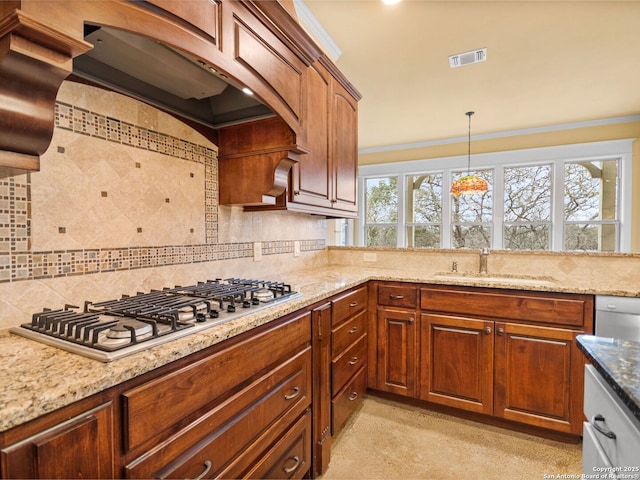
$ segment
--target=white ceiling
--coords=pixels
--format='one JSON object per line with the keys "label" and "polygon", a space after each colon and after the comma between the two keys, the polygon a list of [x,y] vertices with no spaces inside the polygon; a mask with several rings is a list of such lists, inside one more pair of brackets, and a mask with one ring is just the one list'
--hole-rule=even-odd
{"label": "white ceiling", "polygon": [[[374,151],[379,147],[404,146],[466,136],[468,120],[464,113],[473,109],[472,131],[475,135],[640,115],[640,1],[443,1],[409,0],[390,6],[378,0],[303,0],[305,4],[342,52],[335,63],[363,96],[359,106],[359,148]],[[447,56],[485,47],[488,51],[486,62],[451,69]]]}

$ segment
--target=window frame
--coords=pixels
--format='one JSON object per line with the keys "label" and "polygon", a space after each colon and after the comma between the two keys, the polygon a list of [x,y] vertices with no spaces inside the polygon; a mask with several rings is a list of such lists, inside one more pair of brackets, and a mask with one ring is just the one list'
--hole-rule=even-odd
{"label": "window frame", "polygon": [[[504,196],[504,168],[548,164],[552,164],[552,228],[550,249],[544,251],[563,251],[564,237],[563,198],[564,164],[568,162],[594,161],[612,159],[618,159],[618,176],[619,186],[617,210],[618,226],[618,244],[615,252],[629,252],[631,243],[631,213],[632,143],[634,139],[607,141],[478,154],[471,154],[471,166],[473,170],[494,168],[494,182],[492,186],[494,198],[492,249],[497,250],[503,249],[503,233],[504,207],[502,202],[494,200]],[[397,237],[396,248],[405,248],[406,240],[405,206],[406,202],[406,176],[411,175],[420,175],[442,173],[443,192],[450,192],[452,172],[466,169],[467,155],[360,166],[358,172],[359,209],[354,238],[357,245],[364,246],[364,185],[367,178],[397,176],[398,194]],[[451,195],[444,194],[442,205],[441,248],[451,248]]]}

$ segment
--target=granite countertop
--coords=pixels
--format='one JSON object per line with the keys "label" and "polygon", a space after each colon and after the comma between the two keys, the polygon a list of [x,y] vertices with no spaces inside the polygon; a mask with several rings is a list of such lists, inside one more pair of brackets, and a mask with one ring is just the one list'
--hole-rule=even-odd
{"label": "granite countertop", "polygon": [[589,335],[579,335],[577,339],[578,345],[596,369],[604,378],[635,417],[640,421],[640,343]]}
{"label": "granite countertop", "polygon": [[[592,294],[599,293],[615,294],[615,292],[598,292],[586,290],[577,286],[536,283],[536,278],[527,279],[504,276],[489,281],[475,276],[466,277],[464,273],[453,276],[444,275],[440,276],[397,268],[346,266],[342,265],[317,268],[286,275],[286,281],[304,296],[262,311],[256,312],[183,338],[107,363],[91,359],[12,334],[7,330],[0,330],[0,377],[4,379],[0,385],[0,433],[4,431],[147,372],[324,299],[370,280],[402,281],[444,284]],[[636,404],[640,395],[636,392]]]}

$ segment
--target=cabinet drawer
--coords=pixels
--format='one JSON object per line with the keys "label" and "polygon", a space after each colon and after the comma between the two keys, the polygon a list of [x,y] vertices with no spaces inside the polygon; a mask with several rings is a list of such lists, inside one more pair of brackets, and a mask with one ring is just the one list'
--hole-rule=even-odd
{"label": "cabinet drawer", "polygon": [[357,409],[363,399],[366,388],[366,368],[362,367],[352,380],[332,402],[332,435],[337,435],[353,412]]}
{"label": "cabinet drawer", "polygon": [[346,348],[352,344],[366,332],[367,324],[367,318],[366,311],[362,311],[347,321],[343,323],[336,328],[332,330],[332,357],[339,355]]}
{"label": "cabinet drawer", "polygon": [[360,369],[363,364],[366,364],[367,356],[367,336],[365,335],[360,340],[338,357],[332,361],[332,396],[336,395],[356,372]]}
{"label": "cabinet drawer", "polygon": [[224,468],[239,452],[243,452],[258,436],[278,419],[286,414],[298,416],[310,406],[311,376],[311,349],[307,348],[291,360],[265,375],[240,392],[226,400],[165,442],[160,443],[150,451],[126,467],[127,478],[196,478],[207,468],[212,475]]}
{"label": "cabinet drawer", "polygon": [[367,286],[365,285],[349,292],[346,294],[332,301],[333,309],[332,322],[332,326],[336,326],[355,314],[366,309],[367,303]]}
{"label": "cabinet drawer", "polygon": [[417,287],[408,285],[379,285],[378,290],[378,305],[399,307],[404,308],[417,308]]}
{"label": "cabinet drawer", "polygon": [[[622,402],[592,365],[587,365],[585,369],[584,402],[584,410],[585,416],[593,428],[599,427],[603,430],[613,432],[617,438],[612,439],[597,431],[595,433],[596,438],[612,465],[620,467],[638,466],[638,459],[637,455],[640,450],[640,425],[623,406]],[[597,416],[603,417],[601,420],[596,420]]]}
{"label": "cabinet drawer", "polygon": [[123,394],[124,408],[124,434],[125,446],[127,450],[140,446],[144,442],[167,430],[204,407],[212,403],[218,398],[242,387],[250,378],[276,364],[281,359],[286,358],[298,348],[309,343],[311,335],[310,326],[310,313],[305,313],[273,328],[251,336],[218,353],[128,391]]}
{"label": "cabinet drawer", "polygon": [[246,474],[242,478],[269,479],[302,479],[311,466],[311,412],[309,411],[298,420],[281,439],[267,453],[259,463]]}
{"label": "cabinet drawer", "polygon": [[534,292],[511,293],[505,292],[480,292],[467,289],[461,290],[442,288],[421,288],[420,306],[423,310],[492,317],[568,326],[581,328],[586,326],[585,319],[592,314],[592,297],[573,295],[550,294]]}

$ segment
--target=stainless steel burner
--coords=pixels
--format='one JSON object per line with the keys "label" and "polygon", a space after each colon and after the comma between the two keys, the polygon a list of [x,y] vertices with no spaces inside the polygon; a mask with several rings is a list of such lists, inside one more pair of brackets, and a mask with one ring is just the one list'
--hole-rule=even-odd
{"label": "stainless steel burner", "polygon": [[290,286],[281,282],[230,278],[211,280],[184,287],[180,286],[101,302],[85,302],[83,310],[76,306],[68,305],[59,310],[46,309],[33,315],[31,322],[9,330],[14,333],[60,348],[106,362],[177,339],[267,308],[278,303],[301,297],[299,293],[292,291]]}

